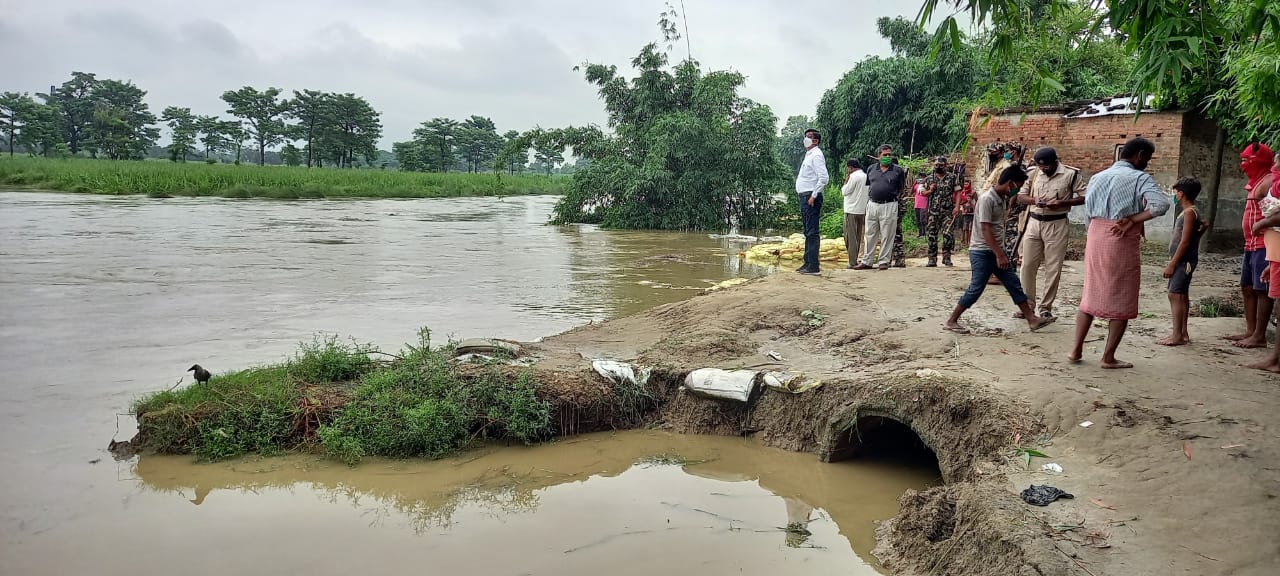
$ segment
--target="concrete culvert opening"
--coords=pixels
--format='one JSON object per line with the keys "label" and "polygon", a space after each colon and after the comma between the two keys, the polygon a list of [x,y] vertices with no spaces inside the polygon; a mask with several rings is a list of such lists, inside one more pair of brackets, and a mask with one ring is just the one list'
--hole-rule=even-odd
{"label": "concrete culvert opening", "polygon": [[834,462],[852,459],[885,461],[890,463],[935,471],[941,474],[937,455],[911,427],[893,418],[877,415],[866,415],[857,418],[854,425],[836,432],[833,445],[826,455],[825,461]]}

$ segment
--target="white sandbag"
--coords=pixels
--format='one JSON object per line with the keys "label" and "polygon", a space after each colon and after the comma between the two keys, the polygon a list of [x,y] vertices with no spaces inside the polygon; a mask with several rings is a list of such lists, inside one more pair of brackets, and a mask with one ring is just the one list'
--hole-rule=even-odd
{"label": "white sandbag", "polygon": [[702,368],[689,373],[684,382],[684,386],[690,393],[700,396],[715,399],[731,400],[745,403],[749,401],[759,385],[757,379],[759,372],[748,370],[727,370],[712,368]]}
{"label": "white sandbag", "polygon": [[638,374],[631,365],[626,363],[608,360],[592,360],[592,367],[601,376],[616,384],[626,383],[631,384],[645,385],[650,374],[650,369],[641,369]]}

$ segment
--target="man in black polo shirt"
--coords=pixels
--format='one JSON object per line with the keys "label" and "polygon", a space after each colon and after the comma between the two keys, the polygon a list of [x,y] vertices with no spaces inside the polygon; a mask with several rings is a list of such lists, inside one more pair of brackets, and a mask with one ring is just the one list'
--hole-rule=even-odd
{"label": "man in black polo shirt", "polygon": [[[899,197],[907,182],[907,172],[893,162],[893,148],[887,144],[879,148],[879,165],[867,169],[867,175],[870,199],[866,219],[866,236],[865,249],[862,260],[854,269],[865,270],[875,267],[883,271],[889,267],[889,259],[899,221],[898,206]],[[878,242],[880,246],[878,259],[873,260]]]}

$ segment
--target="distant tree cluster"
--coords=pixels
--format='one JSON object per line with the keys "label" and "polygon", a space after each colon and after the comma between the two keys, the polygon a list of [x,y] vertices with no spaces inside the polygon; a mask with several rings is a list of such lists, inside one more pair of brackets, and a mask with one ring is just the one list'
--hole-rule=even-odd
{"label": "distant tree cluster", "polygon": [[[221,94],[233,119],[194,115],[189,107],[166,106],[158,120],[143,100],[147,93],[131,82],[97,78],[93,73],[73,72],[71,79],[34,98],[28,93],[5,92],[0,95],[0,133],[11,156],[20,148],[30,154],[48,156],[84,154],[111,159],[142,159],[152,154],[160,132],[156,121],[164,122],[173,135],[166,155],[175,162],[182,162],[201,153],[207,162],[222,154],[232,155],[238,164],[247,140],[255,145],[257,162],[264,165],[272,155],[267,149],[284,144],[277,156],[280,161],[291,165],[353,167],[359,158],[370,165],[382,160],[376,145],[382,134],[380,115],[365,99],[350,93],[331,93],[312,90],[293,91],[293,98],[283,97],[279,87],[260,90],[248,86]],[[293,142],[304,144],[300,150]]]}
{"label": "distant tree cluster", "polygon": [[[434,172],[446,172],[453,170],[472,172],[503,170],[513,173],[525,171],[529,156],[506,158],[500,167],[494,163],[506,144],[519,136],[518,132],[511,130],[499,135],[495,124],[490,118],[474,115],[464,120],[437,117],[423,123],[413,132],[411,140],[393,143],[393,151],[402,169],[411,171]],[[563,161],[562,156],[555,161]]]}

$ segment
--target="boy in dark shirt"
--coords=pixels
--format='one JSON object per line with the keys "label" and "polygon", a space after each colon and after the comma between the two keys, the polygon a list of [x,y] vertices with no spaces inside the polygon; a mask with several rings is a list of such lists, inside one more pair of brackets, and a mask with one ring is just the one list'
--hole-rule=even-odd
{"label": "boy in dark shirt", "polygon": [[1183,177],[1173,186],[1174,195],[1180,211],[1175,220],[1170,246],[1170,260],[1163,272],[1163,277],[1169,280],[1168,294],[1173,320],[1172,334],[1157,342],[1162,345],[1177,346],[1191,343],[1187,326],[1189,311],[1189,288],[1193,272],[1198,264],[1199,242],[1207,226],[1200,216],[1195,201],[1201,189],[1200,181],[1191,177]]}

